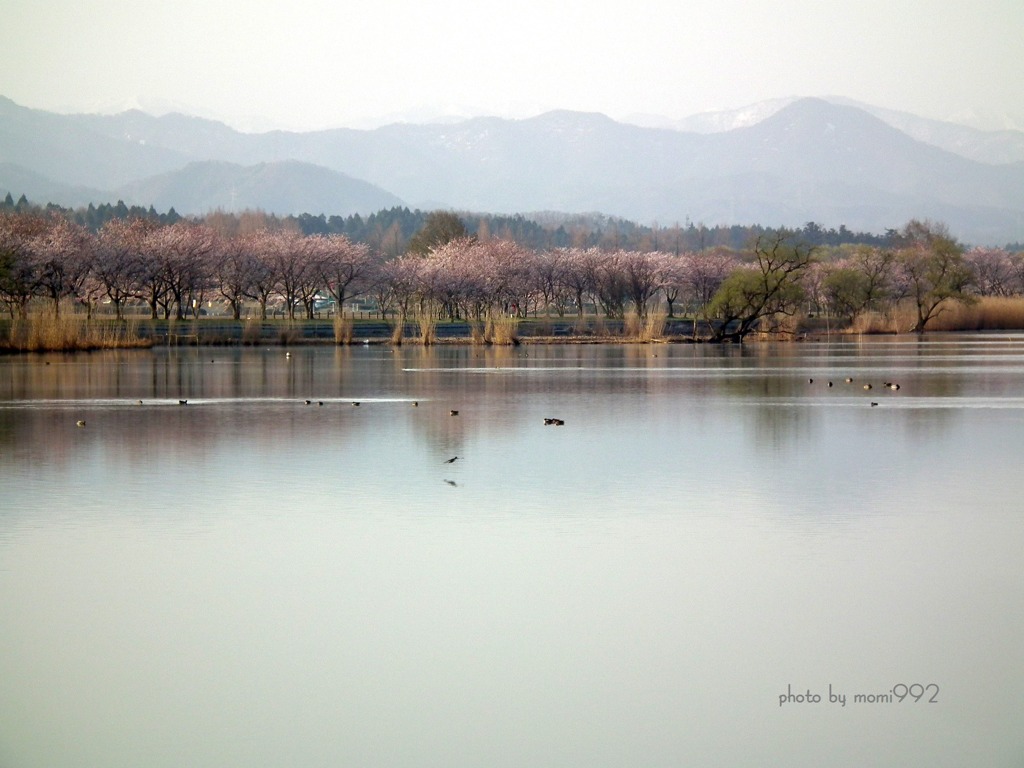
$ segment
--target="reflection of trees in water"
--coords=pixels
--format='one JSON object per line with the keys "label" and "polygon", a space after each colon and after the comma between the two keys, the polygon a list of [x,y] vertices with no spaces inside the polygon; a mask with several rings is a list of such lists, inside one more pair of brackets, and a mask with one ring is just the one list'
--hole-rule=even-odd
{"label": "reflection of trees in water", "polygon": [[775,451],[796,445],[810,443],[815,440],[823,427],[821,409],[797,406],[787,406],[767,402],[754,405],[753,437],[758,448],[770,448]]}
{"label": "reflection of trees in water", "polygon": [[[102,407],[82,406],[23,408],[0,411],[1,439],[17,450],[21,457],[34,464],[62,466],[73,462],[114,461],[142,469],[154,462],[182,461],[187,465],[213,460],[223,461],[225,451],[272,457],[285,446],[292,444],[322,444],[362,440],[373,424],[366,419],[344,418],[352,408],[335,403],[328,407],[306,406],[299,402],[268,407],[255,404],[197,404],[191,399],[188,405],[127,403]],[[78,429],[75,421],[84,416],[88,426]],[[182,484],[188,485],[189,477],[181,477]]]}
{"label": "reflection of trees in water", "polygon": [[[840,344],[463,346],[409,347],[177,348],[9,358],[0,365],[0,399],[82,401],[87,413],[59,405],[0,410],[0,443],[35,460],[62,461],[84,448],[118,454],[131,464],[183,452],[200,458],[228,439],[245,450],[274,452],[276,445],[295,440],[328,444],[357,440],[386,453],[392,448],[378,438],[390,429],[443,458],[462,453],[471,437],[500,437],[515,441],[550,417],[574,416],[568,427],[611,426],[624,432],[655,428],[666,437],[666,449],[693,450],[690,430],[719,422],[724,408],[753,445],[778,450],[820,441],[821,432],[844,413],[828,407],[831,397],[842,410],[864,408],[855,418],[927,441],[966,417],[962,408],[929,407],[928,399],[1020,396],[1018,350],[1010,343],[981,344],[975,336],[967,343],[884,341]],[[902,383],[898,394],[882,388],[882,382],[892,379]],[[886,408],[912,397],[920,407]],[[83,431],[73,427],[80,417],[89,423]],[[868,379],[876,386],[868,393],[860,388]],[[867,415],[872,399],[883,406]],[[352,409],[351,400],[361,400],[366,408]],[[856,380],[851,386],[842,382],[847,373]],[[377,397],[397,402],[373,404]]]}

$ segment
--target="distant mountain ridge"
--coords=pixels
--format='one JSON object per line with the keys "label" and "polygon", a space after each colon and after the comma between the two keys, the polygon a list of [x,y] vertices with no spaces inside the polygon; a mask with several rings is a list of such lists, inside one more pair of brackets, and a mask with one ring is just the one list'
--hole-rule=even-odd
{"label": "distant mountain ridge", "polygon": [[451,124],[394,124],[371,130],[340,129],[305,133],[279,132],[243,134],[215,121],[172,115],[156,118],[135,110],[112,116],[52,114],[24,108],[0,97],[0,192],[23,193],[13,183],[30,179],[38,190],[49,183],[54,195],[72,196],[107,190],[107,200],[194,213],[255,207],[274,213],[366,213],[395,205],[499,213],[528,213],[532,211],[595,212],[666,225],[684,221],[799,226],[807,222],[877,232],[899,227],[912,217],[940,219],[965,241],[998,244],[1024,239],[1024,162],[980,162],[917,139],[863,108],[817,99],[795,99],[744,127],[701,133],[624,124],[599,114],[555,111],[527,119],[475,118]]}
{"label": "distant mountain ridge", "polygon": [[[972,160],[999,165],[1024,161],[1024,131],[1017,129],[986,131],[960,124],[918,117],[909,113],[885,109],[848,98],[829,96],[823,100],[846,106],[853,106],[870,114],[911,137]],[[656,128],[668,128],[696,133],[715,133],[749,127],[769,118],[780,110],[800,99],[795,96],[789,98],[777,98],[752,104],[739,109],[702,113],[680,120],[668,120],[651,116],[639,116],[636,124]]]}
{"label": "distant mountain ridge", "polygon": [[[826,102],[859,108],[881,119],[889,125],[921,141],[980,162],[1002,164],[1024,161],[1024,131],[1017,129],[987,131],[952,122],[923,118],[910,113],[887,109],[840,97],[826,97]],[[759,102],[742,108],[701,113],[679,120],[670,120],[653,116],[637,116],[638,125],[699,133],[716,133],[754,125],[799,100],[798,96]]]}
{"label": "distant mountain ridge", "polygon": [[[147,201],[161,211],[174,207],[180,212],[204,212],[212,210],[232,210],[255,209],[286,215],[342,211],[370,212],[403,205],[400,199],[367,182],[352,178],[323,167],[291,160],[245,166],[227,162],[206,160],[192,162],[181,169],[126,185],[117,190],[121,200]],[[188,206],[179,207],[182,200],[189,200]]]}

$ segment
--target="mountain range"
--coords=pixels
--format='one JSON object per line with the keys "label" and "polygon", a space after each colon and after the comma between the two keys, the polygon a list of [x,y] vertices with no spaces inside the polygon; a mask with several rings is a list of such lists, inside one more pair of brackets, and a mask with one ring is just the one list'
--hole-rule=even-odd
{"label": "mountain range", "polygon": [[942,221],[965,242],[992,245],[1024,240],[1024,132],[988,132],[848,103],[811,98],[768,102],[760,108],[662,128],[616,122],[600,114],[557,111],[522,120],[482,117],[449,124],[393,124],[370,130],[340,129],[312,132],[240,133],[218,122],[176,114],[154,117],[135,110],[113,115],[63,115],[25,108],[0,96],[0,192],[68,206],[117,201],[191,214],[252,208],[280,214],[364,214],[398,205],[492,213],[601,213],[664,226],[686,222],[799,226],[811,220],[825,226],[877,232],[899,227],[914,217]]}

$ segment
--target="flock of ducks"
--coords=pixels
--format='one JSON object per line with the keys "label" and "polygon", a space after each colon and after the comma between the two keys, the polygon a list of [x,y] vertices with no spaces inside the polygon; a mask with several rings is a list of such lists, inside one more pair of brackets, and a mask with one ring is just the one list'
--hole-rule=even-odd
{"label": "flock of ducks", "polygon": [[[553,417],[543,417],[543,423],[547,426],[565,426],[565,420]],[[886,381],[881,386],[892,391],[899,391],[902,386],[898,383]],[[865,383],[861,385],[864,390],[869,391],[873,389],[873,384]],[[453,417],[459,416],[459,410],[451,409],[448,414]],[[77,427],[83,428],[87,425],[83,419],[76,422]],[[178,399],[179,406],[187,406],[188,399]],[[848,384],[853,384],[855,380],[851,377],[846,377],[844,381]],[[309,406],[315,402],[311,399],[304,399],[304,405]],[[456,457],[446,460],[445,464],[451,464],[460,457]],[[352,401],[351,406],[356,407],[361,406],[361,401]],[[832,388],[834,384],[833,380],[827,380],[827,387]],[[813,385],[816,379],[808,377],[808,384]],[[317,400],[316,405],[322,407],[325,403],[321,400]],[[880,403],[872,401],[869,406],[877,407]],[[418,401],[412,401],[411,406],[419,407]],[[143,400],[137,400],[138,405],[143,405]]]}
{"label": "flock of ducks", "polygon": [[[883,382],[882,386],[892,391],[898,391],[902,388],[900,384],[888,381]],[[873,384],[869,383],[865,383],[861,385],[865,391],[869,391],[873,389]],[[851,377],[846,377],[844,381],[847,384],[853,384],[855,380]],[[877,407],[880,403],[873,401],[870,403],[870,407]],[[831,388],[835,385],[830,379],[827,383],[827,387]],[[815,380],[809,377],[808,382],[809,385],[813,385]]]}
{"label": "flock of ducks", "polygon": [[[543,420],[544,425],[565,426],[565,421],[561,418],[545,417]],[[455,463],[460,457],[456,455],[445,460],[443,464],[450,465]],[[459,416],[459,410],[450,408],[449,413],[450,417],[455,417]],[[76,426],[83,429],[86,425],[86,420],[77,420]],[[444,482],[450,486],[457,487],[457,482],[445,478]],[[188,403],[188,399],[178,399],[178,406],[186,406]],[[304,405],[310,406],[315,402],[311,399],[304,399]],[[357,407],[361,407],[361,401],[352,401],[350,406]],[[318,399],[315,404],[319,407],[324,406],[324,401]],[[419,407],[419,401],[411,401],[412,407]],[[291,352],[286,352],[286,358],[291,358]],[[138,399],[137,404],[142,405],[143,401]]]}

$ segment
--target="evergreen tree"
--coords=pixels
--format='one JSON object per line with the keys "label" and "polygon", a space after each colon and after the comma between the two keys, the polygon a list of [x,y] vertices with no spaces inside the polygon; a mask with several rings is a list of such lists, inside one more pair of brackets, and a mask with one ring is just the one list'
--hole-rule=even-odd
{"label": "evergreen tree", "polygon": [[434,248],[457,239],[468,237],[468,230],[462,220],[455,213],[444,211],[437,211],[430,214],[423,226],[409,241],[408,251],[420,255],[426,255]]}

